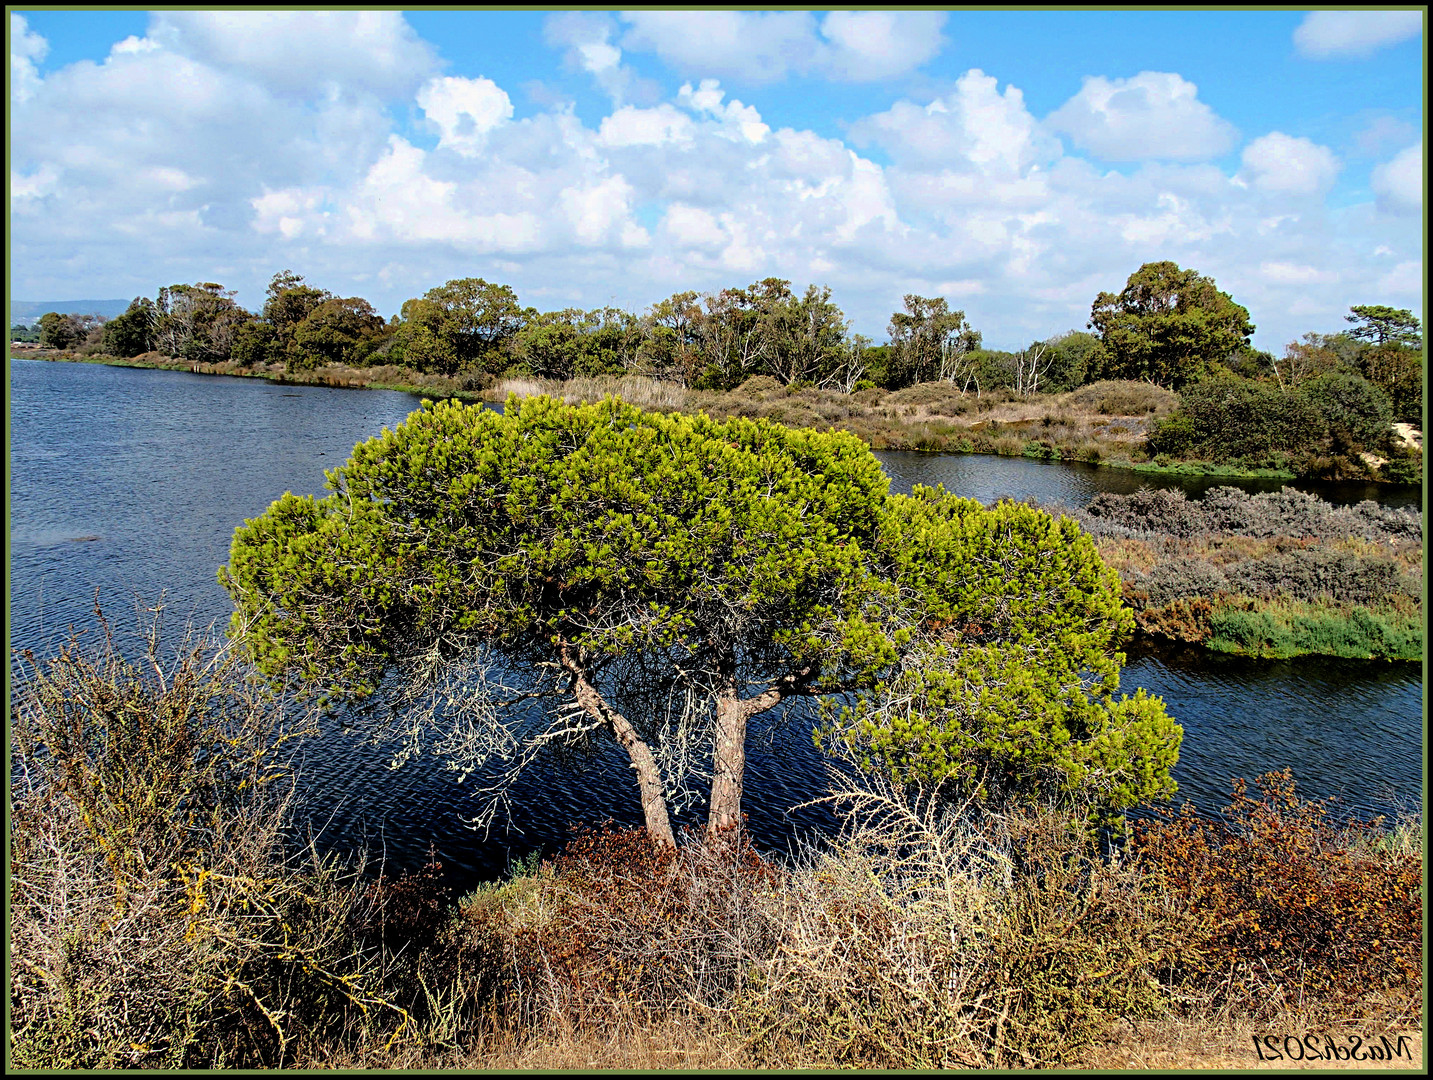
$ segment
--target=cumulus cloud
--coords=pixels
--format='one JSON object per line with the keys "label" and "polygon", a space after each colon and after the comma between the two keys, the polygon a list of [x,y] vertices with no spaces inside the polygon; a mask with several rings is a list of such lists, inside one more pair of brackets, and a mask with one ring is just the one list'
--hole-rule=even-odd
{"label": "cumulus cloud", "polygon": [[22,103],[32,97],[40,82],[38,63],[48,54],[49,44],[42,36],[29,31],[27,22],[22,15],[12,12],[10,16],[11,26],[11,97],[15,102]]}
{"label": "cumulus cloud", "polygon": [[153,15],[148,36],[173,52],[222,69],[247,73],[275,91],[309,96],[333,85],[386,97],[407,97],[437,68],[435,50],[419,38],[398,11],[270,11],[236,10],[232,11],[160,11]]}
{"label": "cumulus cloud", "polygon": [[1289,136],[1279,132],[1273,132],[1251,142],[1242,153],[1245,177],[1255,188],[1265,192],[1294,195],[1311,195],[1323,193],[1331,186],[1342,166],[1330,150],[1306,138]]}
{"label": "cumulus cloud", "polygon": [[609,15],[591,12],[570,11],[552,14],[544,22],[544,38],[548,44],[563,47],[568,65],[589,74],[617,106],[629,103],[645,105],[656,103],[660,96],[660,89],[656,84],[637,75],[629,66],[622,63],[622,49],[611,40],[616,33],[616,25]]}
{"label": "cumulus cloud", "polygon": [[1366,58],[1381,49],[1417,36],[1422,30],[1422,12],[1415,10],[1396,11],[1357,10],[1353,11],[1317,11],[1309,13],[1294,33],[1294,42],[1298,51],[1305,56],[1318,59],[1339,58]]}
{"label": "cumulus cloud", "polygon": [[792,75],[813,75],[840,81],[862,82],[893,78],[911,72],[937,55],[946,42],[941,30],[948,16],[941,12],[830,12],[818,23],[811,12],[701,11],[633,11],[621,15],[628,28],[621,41],[627,50],[655,52],[666,65],[696,76],[728,78],[750,83],[770,83]]}
{"label": "cumulus cloud", "polygon": [[1086,77],[1080,91],[1045,120],[1050,129],[1069,136],[1074,144],[1106,161],[1119,162],[1150,160],[1196,161],[1219,157],[1234,145],[1237,131],[1198,98],[1196,85],[1173,73],[1144,71],[1129,79],[1108,79],[1102,76]]}
{"label": "cumulus cloud", "polygon": [[[973,69],[936,95],[910,96],[854,122],[846,138],[775,124],[765,98],[700,71],[663,101],[617,96],[596,114],[561,103],[518,117],[504,85],[409,66],[407,97],[382,101],[372,88],[402,82],[394,73],[361,82],[269,84],[259,60],[219,57],[155,32],[116,44],[105,61],[55,69],[12,105],[12,256],[29,293],[131,295],[177,280],[222,280],[255,305],[276,267],[292,266],[326,289],[369,298],[385,312],[449,277],[479,275],[509,283],[534,306],[622,304],[639,310],[678,289],[717,289],[773,275],[828,286],[860,331],[879,339],[902,294],[943,295],[963,308],[993,347],[1012,347],[1085,322],[1094,294],[1119,287],[1141,263],[1167,258],[1210,275],[1254,313],[1263,347],[1276,348],[1374,295],[1408,296],[1421,276],[1421,235],[1394,212],[1421,204],[1421,144],[1391,158],[1374,173],[1375,201],[1330,210],[1319,198],[1339,166],[1327,148],[1275,132],[1249,143],[1239,170],[1159,152],[1120,172],[1072,153],[1031,114],[1020,88]],[[1158,113],[1172,123],[1206,109],[1178,76],[1159,76],[1170,100],[1161,105],[1137,79],[1106,83],[1104,136],[1112,140]],[[567,27],[576,66],[599,82],[631,60],[620,23],[596,19]],[[798,14],[790,24],[833,56],[841,32],[879,40],[877,29]],[[439,134],[438,148],[424,148],[394,120],[420,111]],[[787,71],[823,72],[811,53],[780,61]],[[1134,87],[1139,109],[1112,99]]]}
{"label": "cumulus cloud", "polygon": [[607,147],[659,146],[665,143],[691,144],[695,127],[690,117],[670,104],[663,104],[653,108],[645,109],[624,105],[601,121],[598,137],[600,142]]}
{"label": "cumulus cloud", "polygon": [[901,165],[939,166],[946,170],[1005,176],[1018,176],[1034,164],[1059,156],[1059,143],[1045,135],[1026,108],[1021,90],[1010,85],[1001,93],[996,79],[974,68],[959,79],[953,91],[922,106],[908,101],[897,102],[890,110],[858,121],[850,131],[859,146],[869,142],[877,143]]}
{"label": "cumulus cloud", "polygon": [[1390,161],[1379,166],[1373,171],[1371,182],[1380,210],[1396,215],[1417,216],[1422,210],[1424,180],[1423,176],[1422,141],[1402,151]]}
{"label": "cumulus cloud", "polygon": [[475,156],[481,149],[488,133],[513,117],[513,104],[504,90],[487,78],[442,77],[430,81],[419,91],[416,100],[428,118],[438,127],[440,134],[439,148],[449,148],[466,157]]}
{"label": "cumulus cloud", "polygon": [[694,91],[690,84],[684,84],[679,92],[678,99],[691,110],[713,117],[753,144],[760,144],[770,131],[755,107],[743,105],[739,100],[724,101],[725,94],[720,88],[719,81],[714,79],[702,80],[699,88]]}

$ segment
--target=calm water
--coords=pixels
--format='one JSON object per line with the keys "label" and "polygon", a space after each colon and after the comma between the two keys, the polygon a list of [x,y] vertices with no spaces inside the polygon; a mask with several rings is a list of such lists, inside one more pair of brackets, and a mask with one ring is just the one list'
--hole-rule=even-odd
{"label": "calm water", "polygon": [[[95,597],[121,629],[133,627],[135,606],[152,606],[163,590],[169,627],[227,619],[228,601],[215,578],[236,524],[263,512],[282,492],[321,493],[326,469],[342,464],[355,443],[401,421],[419,400],[401,393],[288,386],[261,381],[73,364],[11,360],[10,644],[44,653],[69,626],[91,626]],[[1186,731],[1177,777],[1182,793],[1209,811],[1221,806],[1231,778],[1290,766],[1306,795],[1338,795],[1354,811],[1388,813],[1419,802],[1422,785],[1422,681],[1419,666],[1312,659],[1267,664],[1197,654],[1135,656],[1124,670],[1123,686],[1159,693]],[[474,805],[437,761],[413,762],[393,772],[384,753],[334,727],[309,746],[302,769],[307,805],[326,845],[344,851],[365,843],[399,868],[420,865],[431,845],[461,884],[496,875],[511,857],[560,843],[574,822],[641,823],[630,772],[618,755],[599,754],[580,772],[540,770],[513,792],[513,826],[485,837],[465,827]],[[881,453],[896,490],[933,482],[985,502],[1005,495],[1080,506],[1099,491],[1129,491],[1147,482],[1199,492],[1210,485],[1149,478],[1127,471],[985,456]],[[744,804],[759,842],[783,850],[801,831],[830,829],[834,820],[822,805],[794,808],[825,795],[827,769],[798,713],[753,734]],[[1318,492],[1345,503],[1373,495],[1415,506],[1418,493],[1352,486]],[[700,807],[681,818],[698,824]]]}

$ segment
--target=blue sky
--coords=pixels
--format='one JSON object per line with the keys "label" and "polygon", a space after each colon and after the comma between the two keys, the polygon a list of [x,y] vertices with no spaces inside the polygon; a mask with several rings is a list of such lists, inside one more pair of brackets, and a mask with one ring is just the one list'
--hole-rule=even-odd
{"label": "blue sky", "polygon": [[1252,312],[1258,346],[1276,351],[1305,332],[1338,330],[1351,303],[1388,303],[1422,312],[1422,11],[935,12],[11,12],[11,296],[27,300],[150,294],[175,281],[219,280],[255,308],[273,272],[288,267],[336,294],[365,296],[386,314],[450,277],[479,276],[513,285],[523,302],[541,308],[616,304],[639,312],[678,289],[713,290],[774,276],[829,286],[858,331],[880,341],[905,292],[946,296],[998,348],[1084,326],[1096,292],[1117,289],[1142,262],[1169,259],[1209,275]]}

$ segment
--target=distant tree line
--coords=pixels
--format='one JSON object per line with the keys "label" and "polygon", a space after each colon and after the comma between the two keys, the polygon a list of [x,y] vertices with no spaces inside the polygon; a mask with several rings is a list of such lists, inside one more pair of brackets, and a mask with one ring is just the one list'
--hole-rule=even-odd
{"label": "distant tree line", "polygon": [[[198,362],[276,365],[298,372],[328,365],[396,365],[443,375],[527,375],[550,379],[639,373],[698,389],[730,389],[759,374],[789,385],[845,391],[947,380],[968,392],[1007,391],[1021,396],[1065,391],[1108,378],[1141,380],[1183,392],[1201,385],[1193,400],[1240,401],[1240,422],[1268,415],[1294,444],[1315,429],[1351,445],[1391,419],[1420,423],[1422,404],[1422,327],[1410,311],[1375,305],[1353,307],[1345,333],[1306,335],[1278,357],[1252,349],[1250,313],[1207,277],[1168,261],[1142,265],[1118,294],[1103,291],[1095,298],[1086,330],[1070,330],[1014,351],[984,349],[981,334],[942,298],[908,294],[890,318],[886,343],[855,334],[828,288],[775,278],[707,293],[680,291],[637,314],[612,307],[542,312],[522,305],[512,287],[476,278],[453,279],[403,303],[399,314],[385,321],[363,297],[340,298],[287,269],[273,275],[260,311],[249,312],[219,283],[176,284],[136,300],[116,319],[48,313],[38,322],[40,344],[130,357],[153,351]],[[1174,418],[1159,440],[1173,452],[1189,453],[1212,444],[1188,412]],[[1325,420],[1300,424],[1310,408]]]}

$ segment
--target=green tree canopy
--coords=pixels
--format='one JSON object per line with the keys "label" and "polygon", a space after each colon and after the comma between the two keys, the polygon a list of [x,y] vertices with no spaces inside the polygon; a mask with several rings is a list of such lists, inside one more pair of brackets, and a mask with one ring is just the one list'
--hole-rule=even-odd
{"label": "green tree canopy", "polygon": [[990,808],[1076,797],[1109,811],[1173,793],[1171,775],[1182,733],[1156,697],[1115,697],[1124,656],[1116,650],[1134,624],[1115,572],[1103,565],[1092,540],[1072,520],[1007,500],[987,510],[976,502],[919,485],[909,497],[892,496],[881,521],[881,572],[896,582],[910,607],[909,634],[897,665],[841,717],[843,733],[862,752],[864,765],[885,768],[899,781],[952,782],[978,804]]}
{"label": "green tree canopy", "polygon": [[152,349],[156,317],[154,302],[145,297],[135,297],[126,312],[104,324],[104,347],[106,352],[114,356],[129,357],[140,355]]}
{"label": "green tree canopy", "polygon": [[1218,289],[1212,279],[1167,261],[1146,264],[1130,276],[1121,294],[1100,293],[1093,302],[1090,325],[1099,334],[1107,356],[1105,378],[1142,379],[1176,389],[1207,374],[1217,373],[1226,359],[1248,345],[1254,329],[1247,310]]}
{"label": "green tree canopy", "polygon": [[312,309],[292,330],[291,342],[288,347],[289,365],[292,369],[307,369],[326,364],[360,364],[368,357],[378,340],[387,331],[387,324],[365,299],[355,298],[329,298]]}
{"label": "green tree canopy", "polygon": [[981,334],[968,326],[963,312],[951,310],[946,300],[907,294],[904,298],[904,310],[893,314],[889,323],[890,349],[886,366],[887,385],[893,388],[928,381],[944,379],[962,383],[973,377],[964,360],[981,347]]}
{"label": "green tree canopy", "polygon": [[711,762],[710,828],[739,824],[747,729],[751,719],[793,698],[873,689],[859,713],[872,751],[904,770],[899,727],[882,742],[873,733],[895,718],[880,695],[903,678],[982,648],[1000,660],[1058,663],[1025,695],[1027,740],[1091,743],[1079,752],[1050,749],[1050,767],[1098,772],[1113,806],[1167,788],[1166,756],[1120,762],[1117,755],[1177,736],[1159,706],[1114,703],[1117,639],[1128,627],[1117,583],[1073,525],[1031,509],[986,511],[940,492],[891,497],[878,461],[853,435],[787,429],[764,421],[648,414],[612,399],[585,408],[512,397],[504,414],[453,402],[429,405],[392,431],[358,446],[347,464],[329,475],[333,494],[318,500],[287,495],[237,531],[222,580],[237,605],[233,626],[263,671],[297,673],[337,692],[401,702],[447,703],[444,723],[474,727],[450,678],[499,657],[509,697],[567,703],[516,743],[493,709],[481,713],[490,749],[520,763],[529,749],[608,732],[631,757],[649,833],[670,844],[669,798],[680,793],[696,758]]}
{"label": "green tree canopy", "polygon": [[1421,323],[1408,309],[1396,309],[1382,305],[1359,305],[1351,307],[1351,314],[1344,318],[1355,326],[1349,333],[1356,339],[1376,345],[1392,344],[1419,347],[1422,343]]}

